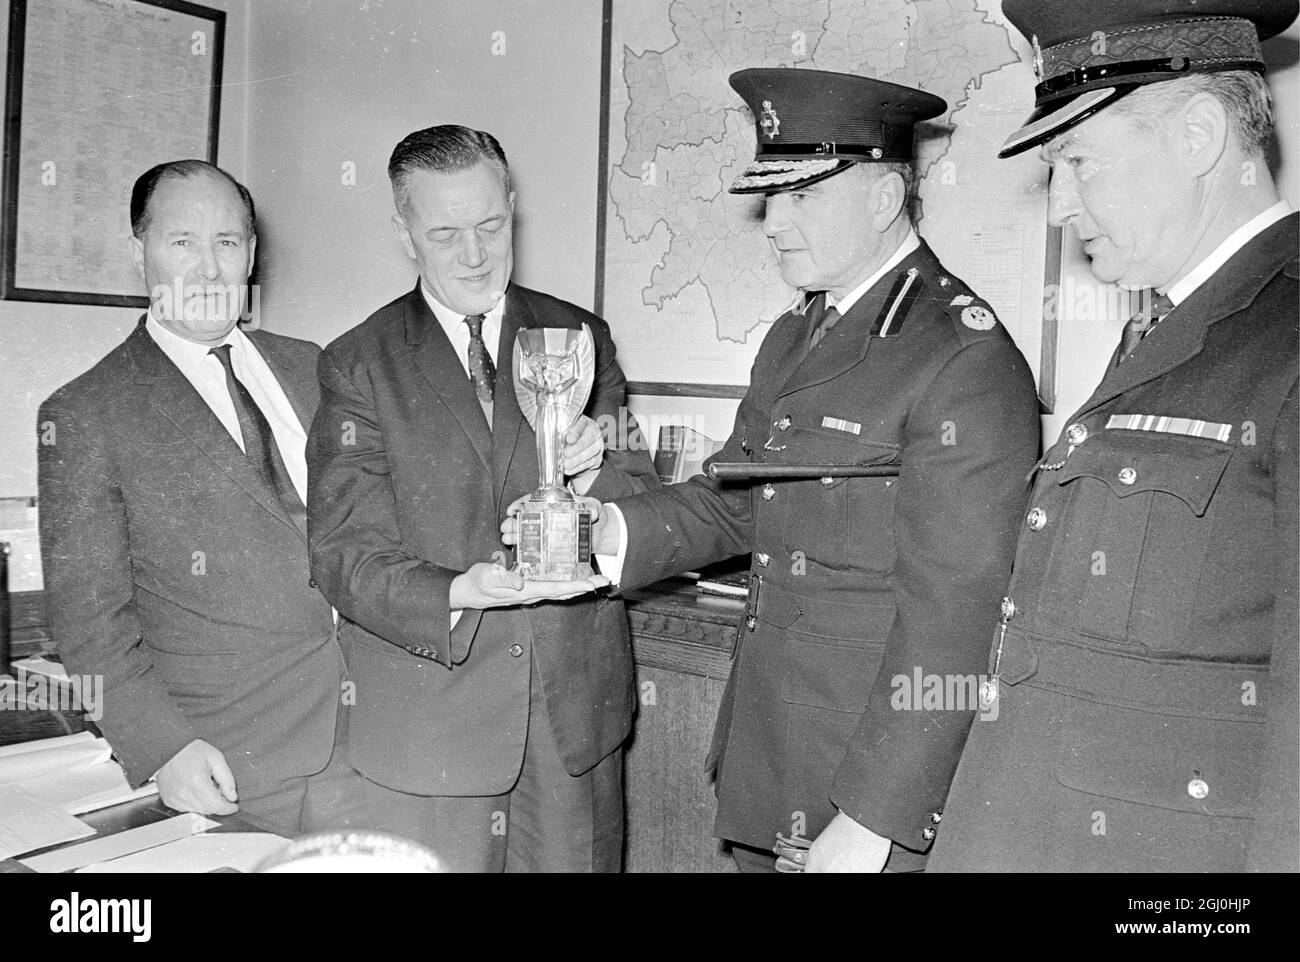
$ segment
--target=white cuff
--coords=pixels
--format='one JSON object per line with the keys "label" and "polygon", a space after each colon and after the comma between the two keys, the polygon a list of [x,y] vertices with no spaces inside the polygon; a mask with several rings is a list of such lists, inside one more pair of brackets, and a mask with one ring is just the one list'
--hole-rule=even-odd
{"label": "white cuff", "polygon": [[628,543],[628,536],[626,522],[620,510],[614,503],[605,503],[604,508],[616,523],[618,532],[618,550],[614,555],[595,554],[601,574],[607,577],[612,585],[617,585],[621,580],[622,570],[625,562]]}

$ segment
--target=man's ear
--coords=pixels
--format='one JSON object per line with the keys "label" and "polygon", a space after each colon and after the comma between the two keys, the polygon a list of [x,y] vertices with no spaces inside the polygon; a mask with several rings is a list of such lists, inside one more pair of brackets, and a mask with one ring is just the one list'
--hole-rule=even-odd
{"label": "man's ear", "polygon": [[889,229],[898,218],[904,207],[906,200],[906,184],[902,176],[895,171],[890,171],[879,178],[872,186],[872,197],[871,210],[873,228],[882,233]]}
{"label": "man's ear", "polygon": [[133,267],[142,280],[145,278],[143,260],[143,241],[139,238],[133,235],[128,238],[128,254]]}
{"label": "man's ear", "polygon": [[249,244],[249,276],[254,272],[257,243],[257,236],[254,232],[250,237]]}
{"label": "man's ear", "polygon": [[1178,155],[1193,176],[1202,176],[1214,168],[1226,149],[1228,134],[1228,119],[1226,111],[1219,99],[1208,93],[1197,93],[1188,99],[1175,120],[1175,146]]}
{"label": "man's ear", "polygon": [[416,260],[416,253],[412,239],[409,230],[400,213],[395,213],[392,218],[391,222],[395,233],[400,243],[408,257]]}

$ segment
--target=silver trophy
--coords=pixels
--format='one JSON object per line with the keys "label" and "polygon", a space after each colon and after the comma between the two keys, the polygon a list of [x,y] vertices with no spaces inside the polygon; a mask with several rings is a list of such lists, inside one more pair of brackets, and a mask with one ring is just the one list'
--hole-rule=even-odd
{"label": "silver trophy", "polygon": [[514,384],[521,411],[536,434],[540,484],[518,513],[517,569],[530,581],[569,581],[591,577],[591,514],[564,485],[563,456],[565,433],[585,408],[594,378],[594,341],[585,323],[581,330],[562,328],[525,328],[517,332],[513,355]]}

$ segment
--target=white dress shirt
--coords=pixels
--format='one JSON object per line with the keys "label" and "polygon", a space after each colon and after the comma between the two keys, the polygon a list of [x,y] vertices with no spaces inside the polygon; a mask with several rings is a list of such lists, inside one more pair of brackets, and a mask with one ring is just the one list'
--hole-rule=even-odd
{"label": "white dress shirt", "polygon": [[[471,338],[469,328],[464,315],[455,312],[438,301],[421,279],[420,289],[424,299],[451,343],[467,377],[471,377],[468,360],[468,349]],[[500,366],[497,356],[499,339],[506,297],[502,296],[491,310],[486,314],[482,327],[482,336],[494,365],[498,370]]]}
{"label": "white dress shirt", "polygon": [[[236,327],[219,343],[231,345],[232,368],[267,420],[295,489],[305,505],[307,493],[306,433],[284,391],[264,359],[244,333]],[[158,346],[183,374],[241,449],[245,449],[237,414],[227,386],[224,368],[219,360],[208,352],[219,344],[200,344],[186,339],[164,327],[150,312],[146,321],[146,330]]]}
{"label": "white dress shirt", "polygon": [[1291,213],[1290,203],[1283,199],[1263,211],[1234,231],[1204,259],[1170,287],[1166,293],[1175,306],[1187,299],[1190,295],[1248,242],[1276,222]]}

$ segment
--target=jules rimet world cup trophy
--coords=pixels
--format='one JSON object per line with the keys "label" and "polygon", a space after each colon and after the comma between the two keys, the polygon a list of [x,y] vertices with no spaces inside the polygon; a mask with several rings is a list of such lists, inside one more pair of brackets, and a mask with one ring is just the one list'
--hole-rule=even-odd
{"label": "jules rimet world cup trophy", "polygon": [[563,462],[564,435],[586,406],[594,378],[594,342],[586,324],[580,330],[561,328],[525,328],[517,332],[513,360],[514,382],[520,409],[536,434],[540,484],[518,513],[519,532],[516,568],[530,581],[569,581],[591,577],[591,515],[564,485]]}

